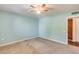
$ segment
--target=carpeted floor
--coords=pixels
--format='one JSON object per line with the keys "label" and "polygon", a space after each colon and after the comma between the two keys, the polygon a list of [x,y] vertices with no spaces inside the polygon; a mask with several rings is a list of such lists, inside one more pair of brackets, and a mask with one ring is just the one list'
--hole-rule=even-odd
{"label": "carpeted floor", "polygon": [[[75,50],[73,46],[69,46],[62,44],[52,41],[46,39],[40,38],[32,38],[34,39],[27,40],[13,44],[1,47],[0,48],[0,54],[70,54],[79,53],[78,50],[79,51],[76,47]],[[75,51],[76,49],[77,51]]]}

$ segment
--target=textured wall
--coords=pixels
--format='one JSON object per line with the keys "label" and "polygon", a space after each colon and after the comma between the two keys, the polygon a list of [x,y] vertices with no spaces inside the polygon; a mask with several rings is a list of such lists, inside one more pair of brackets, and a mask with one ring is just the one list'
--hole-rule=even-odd
{"label": "textured wall", "polygon": [[0,11],[0,44],[1,44],[13,41],[17,40],[21,40],[19,39],[23,38],[21,39],[26,38],[37,37],[38,35],[38,20],[35,18],[33,18],[29,17],[16,14],[7,12]]}

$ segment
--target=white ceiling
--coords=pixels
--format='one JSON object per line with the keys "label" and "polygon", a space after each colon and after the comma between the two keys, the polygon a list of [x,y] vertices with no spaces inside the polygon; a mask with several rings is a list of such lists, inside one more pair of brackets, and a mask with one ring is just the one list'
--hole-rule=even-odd
{"label": "white ceiling", "polygon": [[79,4],[49,4],[48,6],[53,9],[48,9],[50,10],[46,13],[41,13],[39,16],[38,14],[34,12],[29,12],[31,11],[30,4],[0,4],[0,10],[11,12],[21,14],[27,16],[35,17],[42,16],[40,17],[49,15],[53,14],[52,15],[60,13],[73,11],[78,10],[79,10]]}

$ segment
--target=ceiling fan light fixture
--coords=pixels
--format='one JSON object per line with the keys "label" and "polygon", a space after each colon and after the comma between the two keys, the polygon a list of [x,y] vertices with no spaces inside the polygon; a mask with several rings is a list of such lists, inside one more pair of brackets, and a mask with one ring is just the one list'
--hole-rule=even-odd
{"label": "ceiling fan light fixture", "polygon": [[36,11],[37,14],[40,14],[42,12],[40,11]]}
{"label": "ceiling fan light fixture", "polygon": [[46,4],[42,4],[36,5],[38,4],[34,5],[36,4],[32,5],[31,4],[32,10],[36,11],[36,13],[40,14],[42,12],[47,12],[48,10],[48,5]]}

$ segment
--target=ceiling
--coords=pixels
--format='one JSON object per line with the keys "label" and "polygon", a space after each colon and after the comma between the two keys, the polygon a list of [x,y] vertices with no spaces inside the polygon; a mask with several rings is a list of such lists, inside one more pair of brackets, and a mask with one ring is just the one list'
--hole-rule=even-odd
{"label": "ceiling", "polygon": [[11,12],[16,13],[27,16],[35,17],[39,17],[40,16],[41,17],[49,15],[53,14],[52,15],[61,13],[65,12],[76,11],[74,10],[79,10],[79,4],[48,4],[48,6],[52,9],[49,9],[49,11],[45,13],[38,14],[34,12],[31,12],[31,10],[30,5],[32,4],[0,4],[0,10]]}

